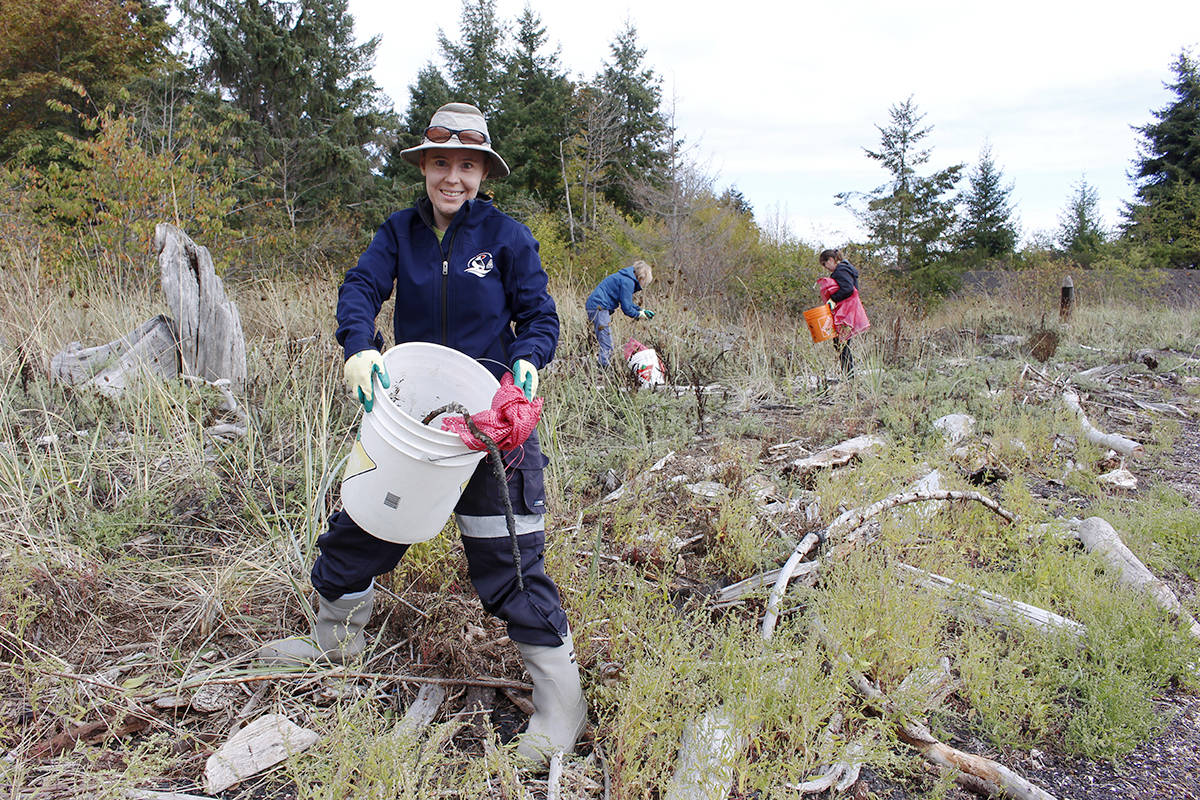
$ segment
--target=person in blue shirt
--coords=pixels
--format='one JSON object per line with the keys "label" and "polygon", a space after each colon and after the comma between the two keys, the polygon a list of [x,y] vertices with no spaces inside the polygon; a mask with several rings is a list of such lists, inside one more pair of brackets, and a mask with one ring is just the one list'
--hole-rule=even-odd
{"label": "person in blue shirt", "polygon": [[652,267],[644,261],[638,260],[631,265],[607,276],[598,284],[588,297],[585,304],[588,320],[592,324],[599,346],[598,360],[601,367],[608,367],[612,356],[611,315],[618,307],[631,319],[653,319],[654,312],[642,308],[633,301],[633,294],[650,285],[653,280]]}
{"label": "person in blue shirt", "polygon": [[[553,359],[559,335],[559,320],[534,238],[527,227],[498,210],[479,190],[484,179],[506,177],[510,169],[493,147],[482,112],[467,103],[449,103],[435,112],[420,144],[401,152],[404,159],[420,167],[428,195],[386,220],[339,288],[336,337],[344,349],[346,386],[367,413],[389,398],[376,396],[374,377],[385,390],[391,383],[380,351],[384,342],[374,323],[383,303],[395,293],[393,325],[396,342],[429,342],[451,347],[479,361],[498,377],[511,368],[515,383],[532,400],[538,389],[538,372]],[[544,458],[535,431],[520,448],[503,453],[508,485],[500,486],[486,457],[470,479],[455,509],[472,583],[486,611],[504,620],[533,680],[535,711],[517,749],[521,754],[544,763],[555,751],[571,752],[585,723],[586,709],[568,623],[557,587],[544,570]],[[295,666],[348,660],[365,650],[364,628],[373,611],[374,577],[392,571],[409,546],[372,537],[342,509],[331,516],[310,576],[320,604],[312,636],[276,640],[259,650],[260,664]],[[518,556],[513,554],[501,492],[508,494],[515,519]]]}

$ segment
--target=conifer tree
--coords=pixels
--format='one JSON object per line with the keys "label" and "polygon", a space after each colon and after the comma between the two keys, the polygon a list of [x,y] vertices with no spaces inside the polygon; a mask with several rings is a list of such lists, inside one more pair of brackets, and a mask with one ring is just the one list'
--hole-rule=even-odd
{"label": "conifer tree", "polygon": [[397,138],[389,152],[386,165],[383,170],[385,177],[417,186],[418,194],[423,184],[419,170],[402,159],[400,154],[402,150],[419,144],[434,112],[443,105],[456,100],[452,89],[437,67],[429,62],[418,72],[417,79],[409,88],[409,100]]}
{"label": "conifer tree", "polygon": [[1153,261],[1163,266],[1200,268],[1200,64],[1186,52],[1181,52],[1172,66],[1176,81],[1166,86],[1175,94],[1175,100],[1153,114],[1157,120],[1137,129],[1143,139],[1132,177],[1137,185],[1135,202],[1126,205],[1124,232],[1129,239],[1146,246]]}
{"label": "conifer tree", "polygon": [[985,144],[980,154],[980,160],[968,177],[969,187],[962,197],[965,212],[958,233],[958,249],[971,254],[977,259],[1006,257],[1014,252],[1018,237],[1017,225],[1012,218],[1013,212],[1010,200],[1013,185],[1004,183],[1002,171],[995,165],[990,144]]}
{"label": "conifer tree", "polygon": [[[942,270],[940,260],[948,248],[948,235],[956,221],[953,199],[945,197],[958,181],[963,165],[959,164],[922,176],[916,169],[929,161],[931,150],[921,146],[933,127],[921,127],[923,119],[911,96],[902,103],[893,105],[889,110],[891,121],[887,127],[877,126],[881,137],[879,151],[864,149],[868,157],[881,163],[892,176],[890,181],[869,193],[844,192],[837,195],[838,204],[849,208],[867,228],[871,237],[890,257],[896,269],[910,274],[918,284],[928,288],[947,288],[949,280]],[[866,198],[865,207],[854,207],[858,198]]]}
{"label": "conifer tree", "polygon": [[638,210],[628,185],[631,178],[660,184],[665,182],[669,164],[669,156],[664,148],[668,138],[668,123],[661,109],[661,78],[650,68],[644,66],[645,49],[638,47],[636,26],[628,19],[624,28],[610,45],[612,62],[606,62],[596,81],[596,86],[602,93],[611,97],[619,115],[617,123],[618,139],[616,152],[613,159],[616,179],[606,185],[604,191],[609,200],[626,213],[636,214]]}
{"label": "conifer tree", "polygon": [[1072,188],[1072,193],[1059,217],[1058,244],[1066,254],[1082,266],[1087,267],[1097,260],[1106,241],[1107,235],[1099,213],[1099,198],[1098,191],[1088,184],[1084,176]]}
{"label": "conifer tree", "polygon": [[256,171],[270,184],[269,195],[283,204],[292,225],[311,219],[331,203],[355,204],[362,210],[381,191],[372,173],[377,164],[379,148],[395,126],[394,114],[382,107],[383,95],[370,74],[379,37],[356,45],[353,33],[353,18],[347,12],[347,0],[191,0],[184,7],[203,49],[201,66],[213,90],[246,116],[240,132]]}
{"label": "conifer tree", "polygon": [[513,172],[502,188],[505,195],[517,192],[527,194],[546,207],[560,207],[563,201],[560,149],[570,134],[571,84],[559,62],[559,50],[545,53],[546,32],[540,18],[527,4],[518,19],[515,46],[507,60],[507,71],[501,97],[500,108],[491,127]]}
{"label": "conifer tree", "polygon": [[460,20],[459,41],[452,41],[442,30],[438,31],[438,41],[447,69],[455,100],[474,104],[489,118],[497,110],[504,83],[504,64],[505,32],[496,15],[495,0],[463,0],[462,15]]}

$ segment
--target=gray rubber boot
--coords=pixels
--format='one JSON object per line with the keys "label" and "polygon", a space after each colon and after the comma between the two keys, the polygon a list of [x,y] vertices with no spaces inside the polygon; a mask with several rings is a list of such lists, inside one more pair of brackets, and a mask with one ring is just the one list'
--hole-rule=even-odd
{"label": "gray rubber boot", "polygon": [[569,632],[562,645],[555,647],[517,643],[527,669],[534,681],[533,700],[535,711],[517,749],[522,756],[544,764],[557,752],[573,754],[576,742],[585,725],[586,710],[572,638]]}
{"label": "gray rubber boot", "polygon": [[317,662],[341,664],[365,650],[364,628],[373,611],[374,589],[373,584],[363,595],[331,601],[318,594],[319,602],[313,633],[308,637],[293,637],[272,641],[259,649],[256,659],[257,664],[267,666],[307,666]]}

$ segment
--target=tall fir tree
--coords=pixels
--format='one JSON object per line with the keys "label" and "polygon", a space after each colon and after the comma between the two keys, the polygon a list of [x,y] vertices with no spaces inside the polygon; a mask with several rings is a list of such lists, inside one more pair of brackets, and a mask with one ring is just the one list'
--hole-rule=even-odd
{"label": "tall fir tree", "polygon": [[634,180],[663,184],[668,178],[670,157],[665,146],[669,144],[669,126],[661,107],[661,79],[651,68],[644,66],[646,50],[638,46],[637,30],[631,20],[627,20],[625,26],[610,45],[612,61],[606,62],[596,81],[597,88],[612,99],[619,116],[617,122],[617,149],[613,158],[613,178],[604,188],[605,196],[624,212],[636,215],[640,212],[629,183]]}
{"label": "tall fir tree", "polygon": [[458,41],[452,41],[442,30],[438,31],[438,41],[447,69],[455,100],[470,103],[476,106],[489,118],[497,111],[504,84],[505,72],[504,66],[506,37],[504,29],[496,15],[495,0],[463,0]]}
{"label": "tall fir tree", "polygon": [[400,155],[402,150],[419,144],[434,112],[444,104],[455,101],[455,95],[449,84],[434,64],[428,63],[418,72],[417,79],[409,88],[409,101],[401,123],[399,133],[389,152],[383,174],[395,182],[407,184],[412,191],[401,192],[407,195],[415,191],[418,196],[424,187],[419,169],[405,162]]}
{"label": "tall fir tree", "polygon": [[514,48],[508,56],[499,112],[494,116],[493,132],[513,172],[499,189],[502,198],[518,193],[528,196],[544,207],[555,208],[562,206],[564,197],[560,157],[570,133],[572,86],[559,61],[559,51],[545,52],[546,31],[539,16],[527,4],[517,20]]}
{"label": "tall fir tree", "polygon": [[1154,113],[1155,121],[1137,129],[1142,138],[1140,153],[1131,177],[1137,186],[1135,201],[1126,205],[1124,232],[1128,239],[1144,246],[1154,262],[1162,266],[1200,268],[1200,64],[1186,52],[1180,52],[1172,66],[1176,80],[1165,86],[1176,96],[1172,102]]}
{"label": "tall fir tree", "polygon": [[1060,213],[1057,242],[1066,255],[1085,267],[1091,266],[1100,256],[1101,250],[1107,239],[1107,234],[1099,212],[1099,195],[1097,189],[1088,184],[1084,176],[1073,187],[1066,206]]}
{"label": "tall fir tree", "polygon": [[[947,196],[957,183],[964,165],[958,164],[924,175],[918,173],[917,168],[929,162],[931,150],[921,145],[933,128],[921,126],[925,115],[919,112],[911,97],[889,109],[890,125],[877,127],[881,137],[879,150],[863,149],[869,158],[880,163],[892,176],[890,181],[867,194],[846,192],[837,195],[838,204],[849,208],[867,228],[872,239],[883,248],[897,270],[908,273],[919,287],[936,289],[948,289],[953,280],[946,270],[942,259],[949,247],[949,235],[956,222],[954,201]],[[856,200],[866,197],[864,207],[856,207]]]}
{"label": "tall fir tree", "polygon": [[356,45],[346,0],[189,0],[184,7],[204,52],[200,62],[213,90],[246,116],[240,134],[255,169],[266,185],[266,198],[281,202],[293,226],[313,219],[332,204],[356,208],[368,218],[377,217],[381,186],[374,175],[385,145],[395,126],[394,114],[383,106],[383,94],[370,75],[379,37]]}
{"label": "tall fir tree", "polygon": [[984,144],[976,167],[968,176],[969,186],[961,199],[964,211],[957,237],[957,248],[976,261],[1001,258],[1012,255],[1019,236],[1010,199],[1014,185],[1004,182],[1002,170],[995,165],[990,144]]}

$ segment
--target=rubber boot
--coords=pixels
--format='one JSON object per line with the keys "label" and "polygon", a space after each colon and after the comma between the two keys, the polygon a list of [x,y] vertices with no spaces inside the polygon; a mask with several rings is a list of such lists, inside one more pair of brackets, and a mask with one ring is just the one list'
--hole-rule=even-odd
{"label": "rubber boot", "polygon": [[374,589],[373,585],[364,593],[331,601],[318,594],[319,604],[312,635],[308,637],[293,637],[272,641],[259,649],[256,660],[258,664],[268,666],[307,666],[317,662],[341,664],[365,650],[364,628],[373,611]]}
{"label": "rubber boot", "polygon": [[586,705],[581,689],[579,673],[572,639],[569,632],[562,645],[555,647],[517,643],[527,669],[533,680],[533,702],[535,710],[516,750],[523,756],[545,765],[556,752],[574,753],[575,744],[585,725]]}

